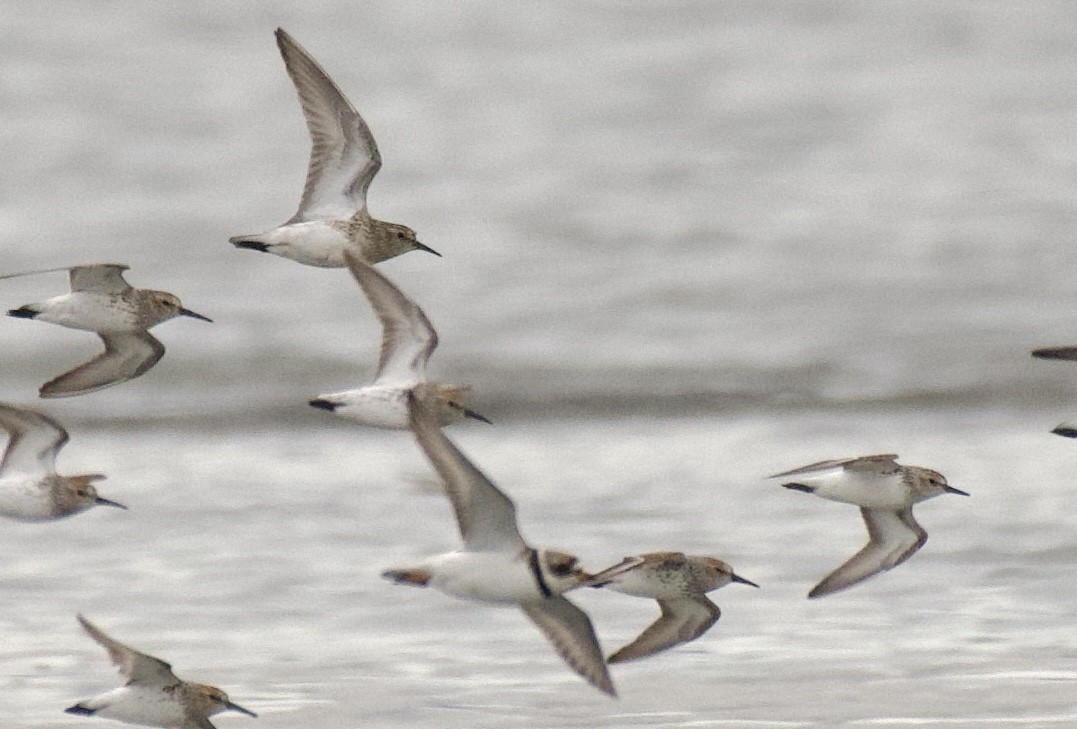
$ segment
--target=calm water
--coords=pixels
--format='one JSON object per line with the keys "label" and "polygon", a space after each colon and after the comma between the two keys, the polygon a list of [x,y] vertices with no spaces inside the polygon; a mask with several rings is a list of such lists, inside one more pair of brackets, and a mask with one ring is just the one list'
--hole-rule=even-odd
{"label": "calm water", "polygon": [[[114,685],[115,671],[73,620],[81,610],[121,640],[170,660],[182,676],[218,684],[261,717],[220,716],[219,727],[296,727],[1064,726],[1077,721],[1074,444],[1046,432],[1077,411],[1077,370],[1027,357],[1034,345],[1077,344],[1077,202],[1077,16],[1068,2],[811,2],[555,3],[210,3],[26,3],[0,2],[0,241],[3,272],[95,261],[127,262],[132,284],[171,290],[216,323],[176,320],[155,330],[169,353],[146,377],[96,394],[40,404],[39,383],[95,352],[93,336],[4,317],[0,400],[40,406],[71,427],[60,470],[108,472],[102,492],[131,506],[50,525],[5,524],[0,533],[0,724],[6,727],[88,727],[61,708]],[[374,215],[408,224],[445,259],[410,253],[383,269],[422,305],[441,333],[434,374],[474,385],[475,407],[498,423],[455,426],[449,433],[518,503],[523,532],[533,543],[573,549],[593,569],[640,550],[677,549],[720,555],[763,589],[732,586],[713,595],[725,615],[704,639],[613,673],[622,697],[610,702],[570,673],[522,615],[385,583],[379,571],[456,545],[450,514],[410,436],[351,427],[305,406],[308,396],[364,382],[376,361],[379,329],[349,276],[229,247],[227,236],[271,228],[295,211],[308,153],[306,130],[271,35],[283,25],[319,59],[372,126],[386,163],[370,191]],[[844,594],[809,603],[805,592],[863,542],[856,510],[781,489],[765,475],[818,459],[875,452],[938,469],[973,498],[937,498],[916,510],[932,540],[907,566]],[[621,646],[655,617],[653,603],[595,591],[572,597],[592,615],[606,649]],[[9,308],[63,291],[62,273],[1,282],[0,307]]]}

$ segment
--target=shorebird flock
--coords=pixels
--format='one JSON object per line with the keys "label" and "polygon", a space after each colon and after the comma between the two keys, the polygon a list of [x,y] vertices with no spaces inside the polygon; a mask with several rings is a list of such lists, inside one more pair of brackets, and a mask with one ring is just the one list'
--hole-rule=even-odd
{"label": "shorebird flock", "polygon": [[[382,162],[370,128],[318,63],[283,29],[276,30],[277,45],[300,101],[312,142],[307,178],[298,210],[287,222],[265,233],[230,238],[236,248],[274,254],[308,266],[348,268],[383,327],[380,354],[373,382],[350,390],[320,395],[308,404],[370,427],[409,430],[442,482],[458,526],[462,547],[412,565],[387,569],[382,576],[398,584],[434,588],[465,600],[518,607],[540,630],[569,667],[602,693],[617,696],[608,665],[647,658],[702,636],[720,617],[720,609],[706,594],[733,582],[758,587],[717,557],[669,551],[635,555],[597,573],[587,573],[571,553],[532,546],[521,536],[514,501],[488,478],[441,430],[466,418],[490,422],[468,406],[469,387],[428,380],[426,365],[438,344],[437,333],[421,308],[377,269],[377,263],[414,250],[440,255],[420,242],[412,228],[372,218],[367,209],[367,191]],[[166,347],[147,330],[176,316],[212,321],[186,308],[173,293],[132,287],[124,279],[125,264],[95,263],[0,276],[4,278],[67,270],[71,292],[8,310],[9,315],[95,332],[104,343],[104,352],[41,385],[41,398],[75,397],[143,376],[163,357]],[[775,474],[785,488],[859,506],[868,532],[868,544],[811,589],[808,598],[820,598],[857,585],[908,560],[928,539],[911,512],[914,504],[945,493],[968,496],[933,469],[898,464],[896,454],[823,461]],[[42,522],[74,515],[96,506],[127,508],[99,495],[93,483],[105,478],[99,474],[60,476],[54,462],[68,439],[66,430],[50,417],[21,407],[0,403],[0,425],[9,436],[0,469],[0,514],[13,519]],[[214,729],[208,717],[229,710],[255,716],[215,687],[181,681],[165,662],[120,643],[79,614],[78,623],[107,653],[126,681],[123,686],[71,705],[66,712],[172,729]],[[657,601],[661,615],[631,642],[606,658],[588,615],[564,595],[580,587],[604,588]],[[1077,347],[1036,350],[1034,356],[1077,360]],[[1054,432],[1077,437],[1077,425],[1061,424]]]}

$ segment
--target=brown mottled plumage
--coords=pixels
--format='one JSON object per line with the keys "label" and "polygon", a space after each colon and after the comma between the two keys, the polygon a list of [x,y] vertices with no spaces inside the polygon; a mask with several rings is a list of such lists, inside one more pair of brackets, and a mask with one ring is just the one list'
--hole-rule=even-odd
{"label": "brown mottled plumage", "polygon": [[704,594],[733,582],[759,586],[735,574],[728,564],[716,558],[673,552],[655,552],[625,558],[622,562],[592,576],[587,584],[593,587],[605,587],[623,593],[657,600],[662,615],[633,641],[610,656],[608,662],[612,664],[646,657],[700,637],[720,618],[720,609]]}

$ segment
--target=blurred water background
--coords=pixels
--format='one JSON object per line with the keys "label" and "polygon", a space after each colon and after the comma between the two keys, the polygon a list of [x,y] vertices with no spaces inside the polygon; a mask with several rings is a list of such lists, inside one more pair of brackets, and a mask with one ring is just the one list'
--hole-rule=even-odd
{"label": "blurred water background", "polygon": [[[38,402],[35,388],[99,348],[92,335],[3,317],[0,400],[39,407],[68,425],[73,440],[60,458],[60,472],[107,472],[103,493],[132,507],[127,513],[101,509],[52,525],[3,524],[0,539],[0,723],[6,727],[88,727],[62,708],[115,685],[114,669],[73,620],[80,610],[121,640],[173,662],[180,676],[219,685],[261,717],[217,716],[225,727],[533,727],[1060,726],[1077,723],[1075,444],[1047,432],[1077,410],[1077,367],[1029,358],[1033,346],[1077,343],[1077,14],[1067,0],[999,1],[466,2],[7,2],[0,3],[0,269],[6,272],[90,262],[126,262],[132,285],[170,290],[215,324],[179,319],[154,329],[169,353],[142,379],[76,399]],[[569,672],[523,615],[384,583],[380,570],[457,545],[450,514],[409,434],[365,430],[306,407],[307,397],[367,381],[376,361],[380,329],[350,276],[230,247],[227,237],[272,228],[295,212],[310,147],[298,104],[272,39],[283,25],[318,59],[371,125],[386,162],[369,195],[374,216],[411,225],[444,259],[413,252],[381,269],[422,305],[442,336],[432,375],[474,385],[474,406],[497,423],[455,425],[448,434],[518,502],[522,531],[533,543],[572,549],[594,570],[640,550],[673,549],[719,555],[763,588],[732,586],[712,595],[725,615],[705,638],[659,657],[613,670],[622,699],[611,702]],[[803,598],[817,580],[860,547],[864,530],[855,510],[781,489],[765,475],[813,461],[881,451],[941,471],[971,499],[939,498],[916,509],[932,540],[906,566],[845,593],[811,603]],[[607,650],[621,646],[656,616],[653,602],[594,591],[572,597],[590,613]],[[63,273],[0,282],[0,306],[7,309],[66,291]]]}

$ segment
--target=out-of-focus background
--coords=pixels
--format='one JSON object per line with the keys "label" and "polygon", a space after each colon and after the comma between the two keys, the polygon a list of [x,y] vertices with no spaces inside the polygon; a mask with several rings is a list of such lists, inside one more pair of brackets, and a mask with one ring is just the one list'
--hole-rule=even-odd
{"label": "out-of-focus background", "polygon": [[[61,708],[115,684],[106,656],[75,625],[79,609],[121,640],[172,661],[181,676],[216,684],[260,714],[257,727],[818,726],[1056,726],[1077,720],[1072,622],[1077,589],[1073,443],[1047,432],[1077,410],[1077,366],[1029,358],[1033,346],[1077,343],[1077,175],[1077,18],[1068,2],[928,2],[436,3],[370,2],[8,3],[0,3],[0,273],[90,262],[126,262],[132,285],[170,290],[216,323],[179,319],[154,329],[169,353],[143,378],[77,399],[37,401],[36,387],[99,349],[93,335],[3,317],[0,400],[41,408],[70,426],[60,471],[109,473],[100,490],[132,511],[96,510],[62,523],[0,528],[0,719],[6,727],[83,727]],[[442,336],[431,376],[473,386],[473,406],[497,423],[453,425],[448,434],[518,502],[522,530],[533,543],[573,549],[593,570],[639,550],[678,549],[724,557],[762,589],[733,586],[712,595],[725,616],[702,640],[613,672],[623,698],[610,702],[569,673],[524,616],[382,582],[381,569],[456,546],[451,516],[409,434],[368,431],[305,406],[309,396],[358,385],[372,376],[381,332],[351,276],[230,247],[227,237],[271,228],[293,215],[305,175],[309,138],[271,32],[282,25],[317,58],[372,127],[386,164],[370,188],[373,215],[412,226],[444,259],[413,252],[381,268],[422,306]],[[906,566],[842,594],[808,603],[807,589],[861,546],[864,531],[855,509],[782,490],[765,475],[816,460],[876,452],[938,469],[972,498],[939,498],[916,509],[932,540]],[[656,606],[619,594],[574,593],[611,651],[654,619]],[[62,272],[0,282],[0,307],[11,308],[66,291]],[[221,729],[249,719],[223,715]]]}

